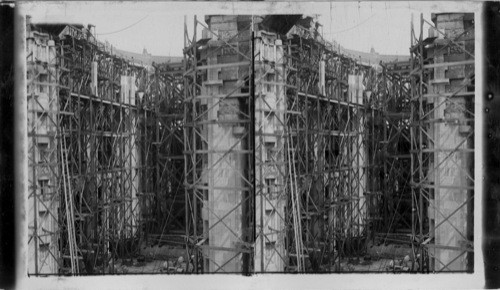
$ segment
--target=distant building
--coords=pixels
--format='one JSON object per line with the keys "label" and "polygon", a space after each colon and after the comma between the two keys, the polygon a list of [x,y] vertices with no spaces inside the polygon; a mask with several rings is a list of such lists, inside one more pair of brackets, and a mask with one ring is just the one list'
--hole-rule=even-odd
{"label": "distant building", "polygon": [[136,63],[141,63],[144,65],[151,65],[154,63],[172,63],[181,62],[184,58],[180,56],[161,56],[153,55],[148,52],[146,48],[143,49],[142,53],[136,53],[118,49],[113,48],[113,53],[116,55],[129,60]]}

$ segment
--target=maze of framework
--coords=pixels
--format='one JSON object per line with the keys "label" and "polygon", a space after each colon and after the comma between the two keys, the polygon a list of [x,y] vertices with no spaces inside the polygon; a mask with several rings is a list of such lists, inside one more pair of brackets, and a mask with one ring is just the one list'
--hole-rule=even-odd
{"label": "maze of framework", "polygon": [[[194,272],[340,272],[340,258],[359,254],[368,240],[376,237],[388,241],[404,241],[415,246],[414,256],[420,255],[422,269],[440,271],[468,271],[472,270],[473,134],[473,33],[473,26],[462,27],[463,33],[450,37],[446,29],[421,19],[420,36],[413,35],[411,61],[372,66],[343,55],[316,34],[297,25],[286,35],[257,27],[252,17],[246,16],[236,34],[224,37],[196,19],[191,38],[185,25],[184,63],[142,65],[116,56],[82,27],[67,25],[28,25],[27,51],[29,166],[29,274],[102,273],[115,259],[135,256],[142,241],[170,241],[186,247],[188,256],[195,255]],[[444,76],[441,67],[465,67],[462,86],[450,93],[440,86]],[[453,128],[462,136],[457,146],[449,147],[445,135],[436,135],[440,123],[451,124],[452,119],[461,119]],[[464,199],[453,207],[444,209],[435,201],[451,190],[459,191]],[[429,177],[437,172],[444,176],[450,167],[461,173],[466,183],[446,184],[450,180]],[[439,228],[453,233],[454,245],[446,244],[439,236]],[[436,38],[422,39],[424,23],[435,28]],[[457,51],[464,59],[448,61],[442,51]],[[440,109],[451,104],[458,108],[452,118]],[[203,25],[211,37],[196,35],[198,25]],[[455,217],[466,212],[466,222]],[[231,79],[231,85],[224,84],[223,78]]]}

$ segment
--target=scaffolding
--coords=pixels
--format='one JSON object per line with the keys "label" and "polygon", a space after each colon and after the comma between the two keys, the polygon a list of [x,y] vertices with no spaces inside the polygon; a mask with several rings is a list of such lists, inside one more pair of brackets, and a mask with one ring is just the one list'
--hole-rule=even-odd
{"label": "scaffolding", "polygon": [[412,243],[411,231],[413,222],[412,217],[412,199],[410,181],[411,156],[410,151],[411,147],[410,126],[411,111],[410,106],[410,60],[384,64],[381,80],[380,89],[384,91],[383,106],[381,120],[383,120],[382,131],[383,140],[379,147],[383,151],[381,162],[383,166],[383,192],[379,215],[381,223],[376,226],[377,232],[376,236],[383,239],[384,243],[389,242]]}
{"label": "scaffolding", "polygon": [[287,194],[289,193],[293,195],[294,191],[290,190],[293,185],[294,173],[293,169],[286,166],[291,148],[287,148],[286,112],[285,91],[286,60],[284,50],[285,46],[277,33],[269,32],[261,29],[255,32],[254,36],[255,50],[253,61],[254,65],[255,105],[255,145],[256,191],[256,211],[255,272],[282,272],[287,263],[286,252],[286,222]]}
{"label": "scaffolding", "polygon": [[[186,213],[187,217],[186,232],[190,256],[194,255],[195,265],[195,272],[250,272],[253,266],[251,256],[254,237],[254,202],[255,196],[254,165],[254,93],[251,89],[253,80],[252,65],[251,18],[241,16],[215,16],[207,18],[210,28],[195,18],[192,38],[188,36],[187,24],[185,24],[185,96],[184,127]],[[197,32],[199,24],[205,29],[199,40]],[[241,25],[247,29],[237,29]]]}
{"label": "scaffolding", "polygon": [[154,116],[149,119],[154,129],[150,130],[155,136],[153,144],[156,154],[151,162],[155,164],[155,203],[158,208],[153,216],[153,221],[157,223],[153,230],[144,232],[149,235],[149,240],[183,247],[185,243],[184,235],[185,219],[184,178],[183,134],[184,86],[183,80],[184,63],[170,63],[154,64],[155,73],[153,82],[148,90],[155,92],[149,95],[153,96]]}
{"label": "scaffolding", "polygon": [[52,273],[57,272],[57,266],[61,257],[57,243],[53,242],[57,240],[58,232],[62,230],[59,225],[59,216],[58,212],[60,207],[65,208],[65,204],[61,204],[61,199],[58,194],[61,186],[59,181],[60,171],[60,160],[58,156],[59,144],[58,140],[59,130],[59,108],[57,87],[60,71],[58,67],[55,44],[48,34],[27,30],[27,69],[28,131],[29,144],[28,149],[28,165],[30,169],[29,178],[28,207],[29,219],[28,226],[29,238],[28,243],[29,271],[39,273]]}
{"label": "scaffolding", "polygon": [[[367,227],[367,195],[377,192],[379,175],[376,171],[373,157],[368,155],[369,137],[376,137],[372,123],[376,119],[368,117],[378,115],[378,96],[374,86],[378,75],[372,71],[372,67],[342,55],[313,33],[301,26],[295,26],[289,34],[290,38],[288,46],[291,71],[288,80],[287,102],[289,115],[287,124],[294,157],[292,164],[296,170],[297,186],[300,198],[300,217],[303,230],[303,253],[290,248],[291,253],[307,258],[307,264],[301,271],[323,272],[340,271],[340,258],[359,255],[365,243]],[[290,270],[294,271],[295,259],[290,259]]]}
{"label": "scaffolding", "polygon": [[[191,36],[186,22],[184,28],[184,62],[146,65],[115,56],[110,47],[96,40],[89,27],[61,24],[28,24],[27,47],[29,170],[29,274],[67,274],[114,273],[117,260],[139,256],[142,245],[167,244],[183,247],[195,273],[344,272],[343,261],[364,255],[367,245],[382,241],[409,244],[421,271],[472,271],[473,205],[474,44],[473,16],[466,14],[436,14],[432,25],[421,17],[418,38],[412,25],[411,59],[390,63],[370,64],[341,53],[338,48],[323,39],[313,18],[299,15],[231,16],[206,16],[204,24],[195,17]],[[429,25],[429,37],[423,39],[423,25]]]}
{"label": "scaffolding", "polygon": [[[324,272],[341,271],[340,262],[343,258],[359,256],[366,245],[368,234],[386,233],[389,225],[381,225],[380,209],[391,193],[403,191],[393,185],[404,188],[408,198],[408,185],[402,180],[408,176],[399,171],[409,160],[409,114],[401,111],[409,109],[408,82],[394,67],[389,70],[344,56],[305,24],[296,22],[301,18],[293,15],[241,16],[208,16],[206,26],[195,19],[192,38],[185,25],[185,107],[186,201],[188,251],[196,257],[198,272],[230,271],[275,272]],[[407,119],[397,121],[394,114],[382,112],[388,108]],[[388,216],[402,215],[392,203]],[[196,34],[198,24],[205,29],[199,40]],[[293,23],[289,27],[280,28],[281,23]],[[385,158],[391,149],[392,158]],[[231,199],[223,204],[221,198]],[[406,157],[396,150],[405,151]],[[237,222],[228,222],[233,217]]]}
{"label": "scaffolding", "polygon": [[[432,15],[433,22],[429,22],[420,15],[418,35],[412,23],[411,36],[411,158],[412,211],[412,233],[419,245],[421,269],[438,272],[445,271],[473,271],[473,234],[474,158],[474,15],[470,13],[444,13]],[[428,37],[424,39],[423,28],[428,29]]]}
{"label": "scaffolding", "polygon": [[110,47],[96,40],[90,30],[77,25],[28,23],[27,55],[28,73],[28,109],[30,116],[28,121],[30,185],[30,193],[28,199],[30,205],[29,274],[49,274],[114,273],[116,258],[128,258],[137,254],[141,243],[162,241],[172,234],[177,242],[182,241],[179,231],[184,223],[179,211],[183,212],[182,195],[182,175],[176,168],[182,166],[182,101],[181,63],[153,67],[120,58],[113,54]]}

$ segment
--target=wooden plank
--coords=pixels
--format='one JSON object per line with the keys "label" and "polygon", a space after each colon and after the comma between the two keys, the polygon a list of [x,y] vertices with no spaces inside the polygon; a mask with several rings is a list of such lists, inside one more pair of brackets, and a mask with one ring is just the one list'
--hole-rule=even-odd
{"label": "wooden plank", "polygon": [[235,67],[251,65],[249,61],[242,61],[244,62],[240,62],[221,64],[214,64],[201,66],[197,66],[196,69],[197,70],[213,69],[220,68],[226,68]]}
{"label": "wooden plank", "polygon": [[449,62],[439,63],[427,64],[429,65],[424,65],[424,68],[435,68],[444,67],[457,66],[474,64],[475,61],[473,60],[464,60],[466,61]]}
{"label": "wooden plank", "polygon": [[252,250],[250,249],[238,248],[232,248],[215,246],[203,245],[202,245],[198,247],[204,250],[221,251],[225,251],[243,253],[252,253]]}

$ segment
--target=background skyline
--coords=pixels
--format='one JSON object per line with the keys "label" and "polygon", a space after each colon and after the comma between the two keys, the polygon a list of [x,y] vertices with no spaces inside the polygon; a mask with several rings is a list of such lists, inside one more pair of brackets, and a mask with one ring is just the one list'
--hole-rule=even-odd
{"label": "background skyline", "polygon": [[210,14],[295,14],[316,15],[318,20],[322,25],[322,33],[325,39],[331,42],[335,41],[347,49],[369,52],[372,47],[380,54],[401,55],[409,55],[411,18],[416,24],[421,12],[427,20],[431,21],[431,12],[446,11],[473,11],[478,2],[417,2],[405,1],[403,2],[318,2],[312,3],[284,2],[248,2],[244,3],[220,2],[213,3],[201,2],[96,2],[29,2],[20,4],[22,14],[31,15],[33,22],[67,23],[90,24],[94,25],[98,40],[103,42],[107,40],[110,44],[119,49],[142,54],[143,48],[153,55],[170,56],[182,56],[184,17],[186,15],[188,29],[191,33],[194,14],[201,19]]}

